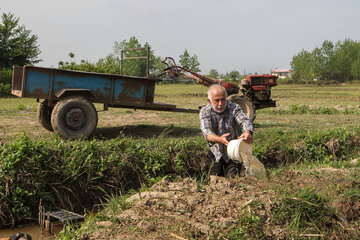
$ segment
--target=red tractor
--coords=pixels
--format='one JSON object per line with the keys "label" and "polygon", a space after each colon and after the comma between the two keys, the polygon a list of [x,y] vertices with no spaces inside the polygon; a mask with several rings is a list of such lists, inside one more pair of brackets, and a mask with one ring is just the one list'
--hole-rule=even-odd
{"label": "red tractor", "polygon": [[[278,77],[274,75],[250,75],[240,81],[239,85],[213,78],[206,77],[190,70],[187,67],[176,65],[173,58],[167,57],[163,62],[168,66],[161,75],[166,74],[171,78],[175,78],[181,75],[187,78],[194,79],[198,83],[206,86],[210,86],[213,84],[219,84],[225,88],[227,92],[228,100],[229,100],[241,106],[244,112],[252,122],[256,116],[255,110],[270,107],[275,107],[277,102],[271,99],[271,87],[276,86]],[[240,89],[243,94],[238,94]]]}
{"label": "red tractor", "polygon": [[276,86],[278,77],[274,75],[270,75],[266,74],[267,75],[249,75],[244,79],[240,80],[240,89],[242,92],[242,94],[235,93],[237,94],[228,95],[228,100],[229,100],[241,106],[243,110],[249,118],[252,122],[256,116],[256,112],[255,114],[256,109],[261,109],[269,107],[276,107],[276,101],[271,99],[271,87]]}

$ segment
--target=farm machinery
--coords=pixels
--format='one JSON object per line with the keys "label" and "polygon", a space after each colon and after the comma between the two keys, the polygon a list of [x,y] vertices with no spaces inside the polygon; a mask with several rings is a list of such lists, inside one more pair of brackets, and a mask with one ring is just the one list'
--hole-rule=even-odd
{"label": "farm machinery", "polygon": [[[90,136],[95,131],[98,121],[98,115],[94,103],[104,104],[104,110],[108,110],[109,107],[179,112],[192,113],[198,113],[199,109],[192,109],[178,108],[175,104],[160,103],[154,102],[154,97],[156,82],[162,81],[159,77],[167,73],[172,79],[182,75],[188,78],[193,79],[200,84],[207,86],[218,83],[226,89],[229,100],[240,105],[245,113],[251,120],[255,120],[255,110],[275,106],[275,101],[270,99],[270,88],[277,85],[276,81],[277,77],[272,75],[251,75],[240,81],[240,85],[204,76],[190,70],[184,66],[176,65],[174,60],[168,57],[163,61],[168,67],[157,77],[149,77],[149,48],[147,57],[141,56],[136,58],[147,58],[147,76],[141,77],[76,71],[30,66],[13,66],[12,94],[19,97],[34,98],[39,102],[37,113],[38,120],[43,127],[50,131],[55,131],[62,137],[68,139],[76,139]],[[138,48],[134,49],[127,49],[126,51],[143,49]],[[241,89],[242,94],[238,94]]]}
{"label": "farm machinery", "polygon": [[[227,99],[241,106],[244,112],[252,122],[254,121],[256,114],[256,110],[276,106],[276,101],[271,99],[271,87],[276,86],[278,77],[274,75],[249,75],[244,79],[241,80],[239,85],[218,79],[207,77],[192,71],[185,66],[180,66],[175,63],[174,59],[170,57],[166,57],[163,61],[167,66],[162,74],[158,75],[159,76],[166,74],[171,78],[177,78],[182,76],[194,80],[198,83],[206,86],[210,86],[214,84],[218,84],[224,87],[227,92]],[[241,89],[241,95],[239,93]]]}

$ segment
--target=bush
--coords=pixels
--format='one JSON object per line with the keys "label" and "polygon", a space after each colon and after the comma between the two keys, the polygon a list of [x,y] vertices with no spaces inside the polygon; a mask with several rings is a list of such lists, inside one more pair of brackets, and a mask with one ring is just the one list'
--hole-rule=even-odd
{"label": "bush", "polygon": [[[56,137],[50,141],[33,141],[24,134],[14,142],[0,145],[0,228],[4,225],[27,218],[33,218],[37,216],[40,199],[46,208],[62,208],[81,212],[85,208],[90,208],[110,194],[119,192],[125,193],[132,189],[137,189],[143,186],[148,186],[165,176],[172,178],[190,176],[201,177],[201,167],[206,160],[208,148],[202,136],[183,139],[163,136],[149,139],[139,139],[123,136],[110,140],[89,140],[65,141]],[[255,141],[262,144],[254,144],[254,154],[268,167],[284,163],[304,162],[338,164],[345,166],[343,160],[356,155],[360,149],[360,128],[347,129],[339,128],[317,133],[309,133],[305,131],[299,131],[290,133],[277,129],[269,133],[257,133]]]}
{"label": "bush", "polygon": [[0,71],[0,83],[7,84],[11,84],[12,78],[12,69],[3,69],[1,70]]}
{"label": "bush", "polygon": [[0,97],[7,97],[11,96],[11,84],[8,84],[0,83]]}
{"label": "bush", "polygon": [[10,96],[11,90],[12,72],[12,70],[10,69],[3,69],[1,70],[0,71],[0,97],[5,97]]}
{"label": "bush", "polygon": [[293,84],[296,82],[291,78],[284,79],[278,78],[277,81],[278,84],[283,84],[281,85],[289,84]]}
{"label": "bush", "polygon": [[354,157],[360,149],[360,128],[354,128],[350,130],[345,128],[336,128],[325,131],[309,133],[304,131],[285,132],[281,130],[275,130],[268,133],[257,133],[253,150],[256,157],[268,166],[282,164],[298,162],[299,163],[305,162],[320,163],[318,162],[337,164],[345,164],[340,162],[350,157]]}
{"label": "bush", "polygon": [[24,134],[13,142],[0,147],[0,227],[25,219],[37,217],[40,198],[43,205],[50,210],[58,207],[81,212],[84,208],[91,208],[108,194],[136,189],[150,184],[160,177],[169,176],[187,176],[187,174],[194,174],[197,170],[192,167],[192,163],[198,162],[206,156],[206,144],[195,139],[178,139],[160,138],[143,141],[120,136],[119,138],[108,141],[96,140],[66,142],[57,138],[51,141],[33,141]]}

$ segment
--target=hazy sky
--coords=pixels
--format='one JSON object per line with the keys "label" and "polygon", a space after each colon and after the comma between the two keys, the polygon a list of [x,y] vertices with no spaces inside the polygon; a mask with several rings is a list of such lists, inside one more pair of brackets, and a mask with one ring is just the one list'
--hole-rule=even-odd
{"label": "hazy sky", "polygon": [[94,62],[112,53],[114,41],[128,40],[133,35],[143,44],[148,41],[156,55],[162,57],[171,56],[177,59],[186,48],[191,55],[197,54],[202,72],[204,75],[211,69],[216,69],[220,73],[225,73],[230,71],[267,73],[274,68],[289,68],[292,57],[303,49],[311,50],[327,39],[334,42],[348,38],[360,41],[360,0],[0,0],[0,13],[11,13],[20,18],[20,23],[37,35],[40,46],[42,62],[38,66],[56,67],[60,60],[69,61],[68,53],[73,52],[78,63],[82,58]]}

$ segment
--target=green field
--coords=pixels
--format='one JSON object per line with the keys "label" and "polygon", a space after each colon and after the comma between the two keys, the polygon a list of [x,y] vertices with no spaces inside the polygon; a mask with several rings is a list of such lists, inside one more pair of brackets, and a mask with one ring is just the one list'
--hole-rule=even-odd
{"label": "green field", "polygon": [[[84,234],[92,238],[110,239],[126,237],[134,239],[329,239],[358,239],[360,222],[360,169],[355,160],[360,158],[360,84],[323,86],[309,85],[280,85],[273,88],[272,98],[277,101],[277,107],[258,110],[256,114],[253,150],[256,157],[264,163],[268,173],[269,182],[252,178],[210,179],[199,168],[206,158],[207,147],[199,129],[199,114],[122,109],[111,108],[107,111],[102,111],[102,105],[96,104],[99,117],[98,126],[93,136],[86,140],[67,141],[42,128],[36,118],[36,99],[0,98],[0,228],[15,222],[36,220],[39,200],[50,209],[63,208],[78,211],[85,210],[88,214],[86,223],[77,231],[68,228],[66,233],[61,234],[61,239],[77,239]],[[199,85],[165,84],[156,86],[155,102],[172,103],[181,108],[196,108],[207,103],[207,88]],[[134,192],[133,198],[149,191],[155,191],[154,196],[133,204],[126,201]],[[123,218],[129,211],[137,216],[131,218]],[[89,214],[95,207],[98,214]],[[196,215],[197,223],[191,223]]]}
{"label": "green field", "polygon": [[[320,131],[336,127],[360,126],[360,84],[351,85],[322,86],[308,85],[280,85],[273,88],[272,98],[277,101],[277,107],[257,110],[255,123],[257,132],[279,129],[283,131],[289,131],[302,129],[308,131]],[[199,123],[197,114],[151,111],[144,110],[118,109],[111,108],[107,111],[102,111],[102,105],[96,104],[99,114],[99,124],[95,135],[108,136],[113,137],[127,126],[128,135],[137,136],[155,136],[167,127],[172,126],[180,129],[185,128],[185,133],[200,134],[198,129]],[[0,127],[1,141],[7,142],[13,140],[24,132],[35,139],[52,139],[52,133],[48,132],[37,123],[36,112],[37,102],[33,99],[9,98],[1,98],[0,103]],[[174,104],[181,108],[196,108],[207,103],[206,87],[197,85],[166,84],[168,85],[156,85],[155,102],[160,102]],[[145,133],[138,125],[150,125]]]}

